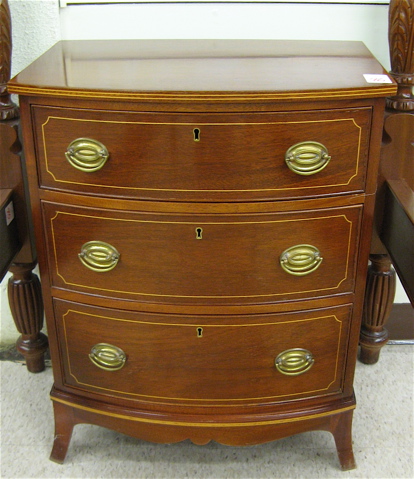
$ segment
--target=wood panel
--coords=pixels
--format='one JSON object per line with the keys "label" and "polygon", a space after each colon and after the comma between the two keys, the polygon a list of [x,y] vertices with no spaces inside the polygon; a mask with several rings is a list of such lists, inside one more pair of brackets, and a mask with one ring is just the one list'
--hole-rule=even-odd
{"label": "wood panel", "polygon": [[[165,404],[209,406],[228,406],[240,404],[264,404],[318,394],[340,393],[343,379],[344,357],[350,312],[349,306],[302,313],[260,315],[206,316],[175,316],[152,314],[125,313],[121,311],[90,307],[56,300],[55,304],[62,345],[65,371],[64,385],[84,388],[102,394],[126,397],[132,400]],[[305,349],[312,355],[314,363],[308,371],[296,376],[284,375],[275,368],[275,360],[281,352],[298,348]],[[89,358],[92,347],[100,343],[109,343],[124,351],[127,358],[124,366],[116,371],[107,371],[96,366]]]}
{"label": "wood panel", "polygon": [[[175,200],[226,201],[303,197],[348,192],[360,192],[364,190],[371,116],[371,108],[301,112],[234,115],[230,114],[200,115],[133,113],[110,111],[96,111],[35,107],[34,112],[37,129],[38,156],[42,187],[112,196]],[[67,161],[65,156],[72,142],[80,138],[96,140],[107,148],[109,158],[98,171],[81,171]],[[309,175],[290,170],[285,160],[288,150],[300,143],[311,146],[302,146],[305,157],[301,166],[306,174],[312,160],[312,152],[316,143],[323,145],[331,158],[321,170]],[[314,153],[316,165],[323,153]]]}
{"label": "wood panel", "polygon": [[[352,292],[355,285],[355,257],[359,236],[361,207],[318,210],[304,213],[294,212],[276,215],[214,215],[196,216],[132,214],[97,209],[93,210],[44,203],[45,219],[53,285],[67,289],[143,301],[203,304],[225,304],[274,302]],[[114,268],[106,272],[91,271],[78,259],[83,247],[92,240],[110,244],[121,256]],[[292,275],[282,267],[281,258],[288,248],[310,245],[322,260],[303,275]]]}

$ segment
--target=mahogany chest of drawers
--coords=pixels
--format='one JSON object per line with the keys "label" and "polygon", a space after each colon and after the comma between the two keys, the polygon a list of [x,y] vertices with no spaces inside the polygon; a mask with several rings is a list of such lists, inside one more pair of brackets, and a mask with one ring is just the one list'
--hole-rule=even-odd
{"label": "mahogany chest of drawers", "polygon": [[212,440],[231,445],[257,444],[309,430],[324,429],[333,434],[342,468],[354,468],[351,433],[354,404],[353,382],[367,265],[385,97],[396,89],[380,75],[380,82],[368,83],[363,74],[384,75],[383,69],[359,42],[189,41],[60,42],[9,83],[9,90],[20,95],[25,149],[54,376],[53,392],[56,433],[51,459],[63,462],[74,424],[93,423],[154,442],[177,442],[188,438],[200,445]]}

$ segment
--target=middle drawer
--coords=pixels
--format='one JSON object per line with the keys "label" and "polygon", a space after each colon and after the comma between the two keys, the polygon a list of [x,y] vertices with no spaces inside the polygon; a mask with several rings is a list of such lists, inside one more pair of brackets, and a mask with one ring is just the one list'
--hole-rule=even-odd
{"label": "middle drawer", "polygon": [[240,304],[273,302],[351,292],[354,288],[355,260],[359,235],[362,206],[357,206],[300,212],[261,214],[232,214],[200,215],[137,213],[79,207],[43,202],[52,283],[54,286],[92,294],[143,301],[183,304]]}

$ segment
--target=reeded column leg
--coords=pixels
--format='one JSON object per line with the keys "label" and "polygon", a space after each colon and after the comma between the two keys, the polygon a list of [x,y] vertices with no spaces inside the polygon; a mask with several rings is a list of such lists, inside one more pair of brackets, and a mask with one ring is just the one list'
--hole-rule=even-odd
{"label": "reeded column leg", "polygon": [[63,463],[66,456],[75,423],[73,413],[73,409],[60,403],[53,401],[55,424],[55,433],[52,451],[49,459],[59,464]]}
{"label": "reeded column leg", "polygon": [[335,440],[338,456],[342,470],[350,470],[356,468],[352,445],[352,428],[353,410],[345,412],[331,417],[331,432],[333,435]]}
{"label": "reeded column leg", "polygon": [[370,254],[371,265],[368,270],[367,283],[360,339],[360,361],[366,364],[373,364],[378,361],[381,348],[388,342],[388,332],[384,327],[389,316],[392,306],[395,294],[396,280],[396,276],[390,260],[389,256],[385,254]]}
{"label": "reeded column leg", "polygon": [[41,331],[43,324],[43,304],[39,279],[32,271],[36,263],[26,264],[17,264],[13,263],[9,269],[12,274],[8,283],[8,296],[11,312],[17,329],[21,334],[16,344],[18,351],[26,358],[27,369],[31,372],[35,373],[43,371],[45,367],[44,358],[44,354],[48,346],[48,342],[47,338]]}

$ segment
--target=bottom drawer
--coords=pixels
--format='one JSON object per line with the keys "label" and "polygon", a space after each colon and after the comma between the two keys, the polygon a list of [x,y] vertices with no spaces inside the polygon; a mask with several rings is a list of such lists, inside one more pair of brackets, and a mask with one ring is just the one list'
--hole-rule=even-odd
{"label": "bottom drawer", "polygon": [[104,394],[149,402],[202,405],[260,404],[301,397],[336,393],[342,388],[351,305],[301,312],[258,315],[192,316],[140,313],[97,308],[55,299],[55,308],[63,362],[65,385]]}

